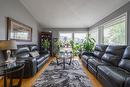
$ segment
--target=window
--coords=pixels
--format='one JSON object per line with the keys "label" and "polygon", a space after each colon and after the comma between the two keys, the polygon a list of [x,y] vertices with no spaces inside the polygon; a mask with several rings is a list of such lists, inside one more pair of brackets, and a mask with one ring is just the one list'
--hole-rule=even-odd
{"label": "window", "polygon": [[98,28],[93,28],[95,29],[92,29],[89,31],[90,37],[94,38],[97,44],[98,44],[99,41],[98,36]]}
{"label": "window", "polygon": [[60,32],[59,34],[59,38],[62,44],[62,47],[70,47],[69,41],[72,40],[72,33],[62,32],[64,33]]}
{"label": "window", "polygon": [[60,40],[63,41],[72,40],[72,33],[60,33]]}
{"label": "window", "polygon": [[83,42],[87,35],[87,33],[74,33],[74,42],[77,43],[83,43]]}
{"label": "window", "polygon": [[89,32],[90,36],[95,39],[97,44],[105,44],[109,45],[107,44],[118,45],[126,45],[127,43],[127,13],[125,13],[121,15],[101,25],[96,27],[96,28],[91,29]]}
{"label": "window", "polygon": [[126,44],[126,37],[127,39],[126,34],[126,15],[124,15],[122,16],[117,18],[105,24],[104,23],[103,37],[103,43],[106,44],[122,45],[124,45]]}
{"label": "window", "polygon": [[59,39],[62,45],[62,47],[71,47],[69,43],[70,43],[70,40],[74,40],[74,43],[83,43],[84,40],[88,34],[87,32],[78,32],[80,33],[76,32],[59,32]]}

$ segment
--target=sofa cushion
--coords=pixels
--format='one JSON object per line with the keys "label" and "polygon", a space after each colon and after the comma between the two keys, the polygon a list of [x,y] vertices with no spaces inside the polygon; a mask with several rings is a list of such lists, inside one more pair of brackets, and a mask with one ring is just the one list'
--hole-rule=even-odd
{"label": "sofa cushion", "polygon": [[95,49],[93,53],[94,57],[98,58],[102,59],[101,58],[103,55],[107,47],[107,45],[96,45]]}
{"label": "sofa cushion", "polygon": [[90,56],[82,55],[81,59],[84,65],[87,66],[88,62],[88,59],[93,58],[95,57]]}
{"label": "sofa cushion", "polygon": [[118,66],[118,64],[120,61],[122,57],[124,51],[126,47],[127,46],[119,46],[109,45],[106,50],[105,54],[102,56],[102,60],[113,65]]}
{"label": "sofa cushion", "polygon": [[130,73],[125,70],[118,67],[110,66],[98,66],[97,70],[99,75],[100,75],[105,78],[107,78],[107,81],[111,83],[113,86],[114,87],[123,87],[125,81],[128,76],[130,76]]}
{"label": "sofa cushion", "polygon": [[39,64],[46,59],[44,56],[40,56],[36,58],[37,62],[37,64]]}
{"label": "sofa cushion", "polygon": [[86,68],[87,66],[87,60],[86,60],[83,58],[81,58],[82,63]]}
{"label": "sofa cushion", "polygon": [[29,47],[31,52],[34,51],[38,51],[39,50],[37,45],[30,45]]}
{"label": "sofa cushion", "polygon": [[120,60],[120,58],[121,57],[110,54],[105,53],[102,57],[102,61],[103,59],[104,61],[113,65],[118,65],[118,64]]}
{"label": "sofa cushion", "polygon": [[20,54],[17,54],[16,57],[19,58],[26,58],[30,57],[30,54],[28,53],[24,53]]}
{"label": "sofa cushion", "polygon": [[20,47],[22,46],[18,47],[17,51],[16,52],[16,57],[21,58],[25,58],[30,57],[29,51],[30,53],[30,51],[28,47]]}
{"label": "sofa cushion", "polygon": [[97,66],[101,65],[105,65],[106,64],[101,61],[102,60],[95,58],[97,59],[92,58],[88,60],[88,65],[92,67],[96,70],[97,70]]}
{"label": "sofa cushion", "polygon": [[96,45],[95,48],[96,51],[99,51],[104,52],[106,49],[108,45]]}
{"label": "sofa cushion", "polygon": [[115,55],[121,56],[122,57],[125,49],[126,47],[127,46],[114,45],[109,45],[106,50],[105,53],[109,53]]}
{"label": "sofa cushion", "polygon": [[20,53],[30,52],[29,48],[27,47],[21,47],[17,49],[16,54],[22,54]]}
{"label": "sofa cushion", "polygon": [[125,50],[124,55],[123,53],[123,58],[121,60],[119,64],[119,68],[120,67],[130,72],[130,46],[128,46]]}
{"label": "sofa cushion", "polygon": [[105,52],[96,51],[96,50],[93,52],[95,57],[97,58],[101,58],[104,53]]}
{"label": "sofa cushion", "polygon": [[51,55],[49,54],[42,54],[42,56],[45,56],[43,57],[47,58]]}
{"label": "sofa cushion", "polygon": [[88,61],[88,59],[93,58],[95,57],[83,55],[81,59],[86,60],[84,61]]}

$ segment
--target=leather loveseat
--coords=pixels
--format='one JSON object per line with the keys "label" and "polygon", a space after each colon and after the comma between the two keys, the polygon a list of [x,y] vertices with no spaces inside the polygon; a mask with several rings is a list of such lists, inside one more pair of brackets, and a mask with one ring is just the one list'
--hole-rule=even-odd
{"label": "leather loveseat", "polygon": [[[16,55],[17,61],[21,61],[25,62],[24,73],[24,77],[28,78],[26,77],[32,77],[33,76],[39,71],[49,58],[50,55],[49,52],[45,52],[45,54],[43,54],[43,53],[36,57],[32,57],[30,54],[30,52],[37,51],[38,51],[40,54],[39,49],[37,45],[19,45],[17,46],[18,48],[16,52]],[[16,77],[19,77],[17,73]]]}
{"label": "leather loveseat", "polygon": [[103,85],[103,87],[130,87],[130,46],[126,46],[110,45],[96,45],[94,52],[90,54],[85,52],[82,54],[81,59],[83,63],[90,72],[94,74],[94,75]]}

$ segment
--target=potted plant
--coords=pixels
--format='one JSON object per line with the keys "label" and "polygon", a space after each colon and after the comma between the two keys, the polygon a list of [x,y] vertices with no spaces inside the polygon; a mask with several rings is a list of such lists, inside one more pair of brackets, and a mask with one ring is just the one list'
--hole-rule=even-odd
{"label": "potted plant", "polygon": [[50,43],[48,39],[47,39],[42,42],[42,46],[45,50],[46,52],[50,46]]}
{"label": "potted plant", "polygon": [[71,40],[69,42],[71,46],[72,50],[72,54],[74,55],[75,50],[74,46],[74,42],[75,41]]}
{"label": "potted plant", "polygon": [[87,38],[86,36],[86,38],[83,43],[84,52],[85,51],[89,53],[93,52],[93,51],[95,47],[95,43],[96,43],[95,39],[90,37],[90,33]]}
{"label": "potted plant", "polygon": [[74,43],[74,54],[76,57],[79,53],[81,47],[79,46],[82,46],[78,43]]}
{"label": "potted plant", "polygon": [[72,52],[74,56],[78,56],[77,55],[79,52],[81,48],[81,44],[77,43],[73,43],[75,42],[72,40],[70,40],[70,44],[72,48]]}
{"label": "potted plant", "polygon": [[59,52],[61,44],[61,42],[62,41],[58,40],[58,38],[55,38],[54,42],[53,40],[53,56],[56,56]]}

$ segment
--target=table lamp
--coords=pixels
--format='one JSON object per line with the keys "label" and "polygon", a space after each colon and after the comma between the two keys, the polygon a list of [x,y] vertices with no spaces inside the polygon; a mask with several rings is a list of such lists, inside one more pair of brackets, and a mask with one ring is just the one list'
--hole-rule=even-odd
{"label": "table lamp", "polygon": [[0,50],[6,51],[7,55],[7,60],[4,62],[9,62],[11,53],[11,50],[16,50],[17,48],[16,41],[14,40],[0,40]]}

